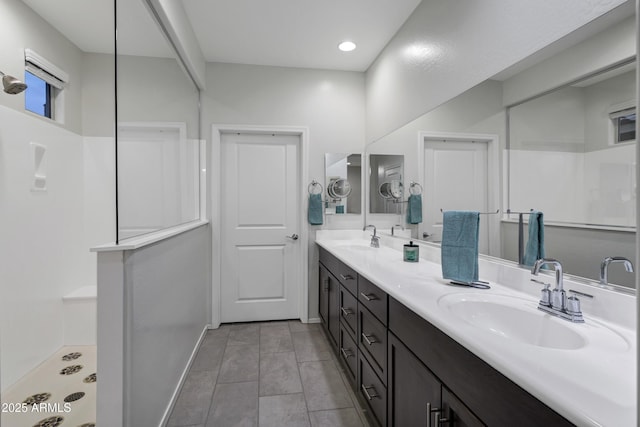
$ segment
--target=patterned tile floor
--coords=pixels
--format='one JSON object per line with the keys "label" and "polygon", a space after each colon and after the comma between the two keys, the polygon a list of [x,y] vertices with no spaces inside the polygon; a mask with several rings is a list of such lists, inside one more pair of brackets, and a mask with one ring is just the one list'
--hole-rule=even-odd
{"label": "patterned tile floor", "polygon": [[2,408],[0,425],[4,427],[91,427],[95,427],[96,411],[96,346],[65,346],[13,385],[1,396]]}
{"label": "patterned tile floor", "polygon": [[223,325],[218,329],[208,331],[195,359],[169,420],[168,427],[225,427],[229,426],[326,427],[368,427],[367,421],[319,324],[303,324],[298,321],[285,321]]}

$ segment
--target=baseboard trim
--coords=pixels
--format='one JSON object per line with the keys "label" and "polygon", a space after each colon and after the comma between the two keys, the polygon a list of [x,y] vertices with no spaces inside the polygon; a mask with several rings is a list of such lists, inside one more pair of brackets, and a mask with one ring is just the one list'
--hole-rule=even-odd
{"label": "baseboard trim", "polygon": [[187,364],[180,378],[180,380],[176,387],[159,425],[159,427],[165,427],[168,422],[177,400],[188,374],[191,367],[194,361],[200,346],[208,330],[212,328],[212,324],[206,324],[190,356]]}

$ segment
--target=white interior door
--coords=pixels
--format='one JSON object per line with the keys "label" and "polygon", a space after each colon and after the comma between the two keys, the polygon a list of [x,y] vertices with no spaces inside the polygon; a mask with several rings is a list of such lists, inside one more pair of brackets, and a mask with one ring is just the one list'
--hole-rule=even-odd
{"label": "white interior door", "polygon": [[299,318],[299,299],[302,283],[300,275],[302,244],[295,236],[300,233],[299,202],[299,136],[285,135],[223,134],[221,140],[222,179],[221,204],[222,255],[221,262],[221,322],[232,322]]}
{"label": "white interior door", "polygon": [[[426,141],[424,154],[425,182],[423,198],[423,224],[421,232],[430,234],[428,240],[434,242],[440,242],[442,237],[442,224],[443,216],[441,210],[470,210],[482,212],[488,212],[488,177],[487,142],[455,141]],[[488,220],[487,215],[480,215],[479,252],[489,254],[489,245]]]}

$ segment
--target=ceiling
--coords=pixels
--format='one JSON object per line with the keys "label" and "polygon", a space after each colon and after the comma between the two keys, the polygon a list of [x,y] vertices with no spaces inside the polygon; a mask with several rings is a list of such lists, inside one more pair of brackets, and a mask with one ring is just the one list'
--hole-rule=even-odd
{"label": "ceiling", "polygon": [[[360,71],[365,71],[419,4],[420,0],[172,0],[182,2],[206,61],[292,67]],[[113,53],[113,0],[22,0],[85,52]],[[148,13],[142,0],[118,1],[118,54],[171,57],[173,53]],[[354,41],[358,46],[355,51],[346,53],[337,49],[338,43],[347,39]]]}
{"label": "ceiling", "polygon": [[[183,0],[184,8],[190,20],[206,60],[210,62],[225,62],[292,67],[365,71],[419,4],[419,0],[214,0]],[[354,41],[358,46],[354,52],[345,53],[338,50],[337,45],[344,40]]]}

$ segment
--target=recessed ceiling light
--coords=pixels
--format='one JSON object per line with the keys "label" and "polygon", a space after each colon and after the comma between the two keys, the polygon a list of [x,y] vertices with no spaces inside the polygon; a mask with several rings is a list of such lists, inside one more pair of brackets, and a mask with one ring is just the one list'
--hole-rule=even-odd
{"label": "recessed ceiling light", "polygon": [[356,48],[356,44],[354,42],[348,41],[342,41],[338,46],[338,48],[342,51],[347,52],[352,51]]}

